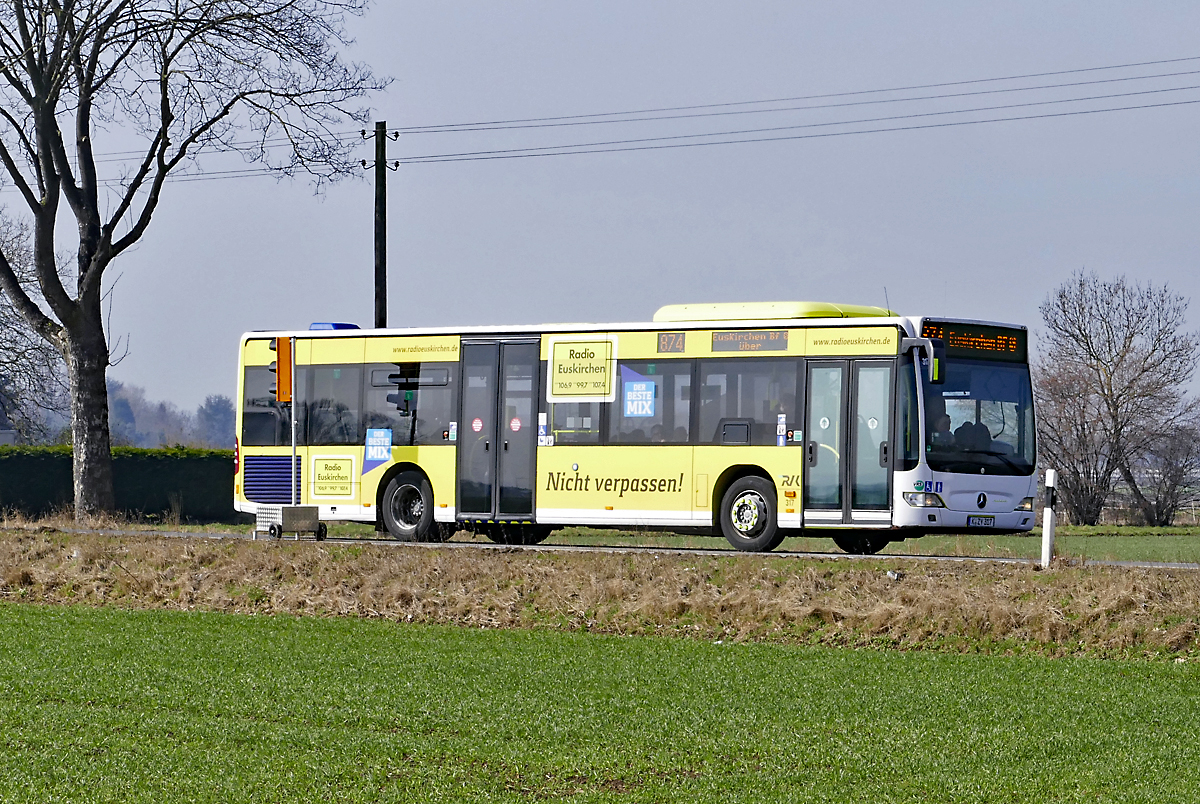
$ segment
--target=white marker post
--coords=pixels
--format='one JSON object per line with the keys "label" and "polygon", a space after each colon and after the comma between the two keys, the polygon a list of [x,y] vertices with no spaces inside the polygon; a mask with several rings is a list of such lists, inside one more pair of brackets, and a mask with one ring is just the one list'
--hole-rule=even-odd
{"label": "white marker post", "polygon": [[1047,469],[1045,477],[1045,506],[1043,514],[1043,527],[1041,565],[1044,568],[1048,567],[1054,554],[1054,541],[1055,521],[1056,489],[1057,471],[1052,469]]}

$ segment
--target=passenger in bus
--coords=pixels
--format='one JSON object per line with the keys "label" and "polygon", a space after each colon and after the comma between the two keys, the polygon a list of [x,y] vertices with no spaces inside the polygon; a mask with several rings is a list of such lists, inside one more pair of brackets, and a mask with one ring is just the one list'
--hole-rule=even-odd
{"label": "passenger in bus", "polygon": [[651,430],[651,441],[655,443],[662,443],[666,441],[665,432],[663,426],[660,424],[654,424]]}
{"label": "passenger in bus", "polygon": [[774,415],[783,414],[790,420],[795,419],[796,409],[796,398],[795,394],[785,393],[782,398],[782,403],[777,405],[773,413]]}
{"label": "passenger in bus", "polygon": [[986,425],[967,421],[962,424],[954,433],[955,444],[961,449],[971,451],[989,451],[991,443],[991,435]]}
{"label": "passenger in bus", "polygon": [[931,434],[931,443],[935,446],[949,448],[955,446],[955,437],[951,429],[951,420],[950,416],[946,414],[942,414],[935,422]]}
{"label": "passenger in bus", "polygon": [[685,427],[680,426],[675,428],[673,435],[673,441],[677,443],[686,443],[688,440],[688,433]]}
{"label": "passenger in bus", "polygon": [[990,431],[987,425],[981,422],[977,422],[975,426],[976,436],[976,449],[980,451],[992,451],[992,439]]}

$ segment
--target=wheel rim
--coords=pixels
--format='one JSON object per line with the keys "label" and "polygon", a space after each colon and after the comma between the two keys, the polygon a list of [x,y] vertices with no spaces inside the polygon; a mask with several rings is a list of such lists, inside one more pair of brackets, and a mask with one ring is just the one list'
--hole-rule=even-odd
{"label": "wheel rim", "polygon": [[406,529],[415,529],[419,524],[424,512],[424,502],[419,489],[409,484],[398,488],[392,499],[391,513],[395,521]]}
{"label": "wheel rim", "polygon": [[730,511],[731,523],[738,536],[749,539],[754,537],[761,529],[765,522],[766,504],[762,496],[755,491],[747,491],[738,496],[733,502]]}

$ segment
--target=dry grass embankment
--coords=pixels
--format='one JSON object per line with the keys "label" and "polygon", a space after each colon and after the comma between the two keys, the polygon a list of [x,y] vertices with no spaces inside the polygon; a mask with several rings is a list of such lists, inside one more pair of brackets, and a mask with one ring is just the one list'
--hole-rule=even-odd
{"label": "dry grass embankment", "polygon": [[724,557],[605,553],[549,554],[526,550],[432,549],[416,546],[79,535],[43,530],[0,530],[0,600],[269,614],[382,617],[399,621],[513,628],[545,627],[619,634],[665,634],[706,638],[945,650],[1120,656],[1200,654],[1200,572],[1057,566],[1043,572],[1031,566],[948,562],[816,560],[763,556]]}

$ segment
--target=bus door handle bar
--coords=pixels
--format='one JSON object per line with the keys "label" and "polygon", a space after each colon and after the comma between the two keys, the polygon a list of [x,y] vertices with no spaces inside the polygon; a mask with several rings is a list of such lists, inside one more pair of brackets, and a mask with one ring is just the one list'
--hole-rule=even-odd
{"label": "bus door handle bar", "polygon": [[504,442],[504,451],[508,451],[509,442],[507,440],[505,441]]}
{"label": "bus door handle bar", "polygon": [[490,450],[490,441],[485,440],[485,452]]}
{"label": "bus door handle bar", "polygon": [[880,467],[887,468],[889,464],[889,442],[885,440],[880,445],[879,463]]}
{"label": "bus door handle bar", "polygon": [[817,465],[818,457],[818,445],[816,441],[808,441],[806,445],[806,451],[807,465],[811,467]]}

